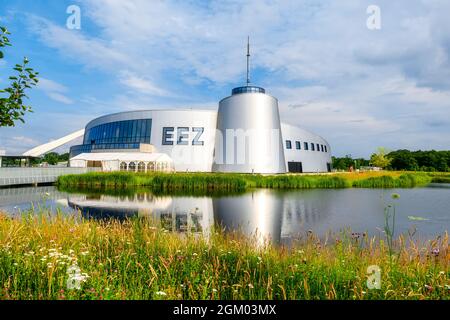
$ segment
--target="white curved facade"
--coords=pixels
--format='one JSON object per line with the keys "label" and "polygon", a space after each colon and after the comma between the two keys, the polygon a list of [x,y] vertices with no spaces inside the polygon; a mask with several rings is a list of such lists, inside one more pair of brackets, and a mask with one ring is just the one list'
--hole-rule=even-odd
{"label": "white curved facade", "polygon": [[[302,172],[324,172],[331,171],[331,148],[327,141],[321,137],[315,134],[296,126],[283,123],[281,125],[284,142],[284,153],[286,164],[286,168],[289,169],[289,162],[301,162],[302,166]],[[291,141],[291,148],[287,150],[287,141]]]}
{"label": "white curved facade", "polygon": [[71,147],[71,158],[84,153],[110,153],[127,152],[131,154],[138,152],[167,154],[172,160],[174,170],[180,172],[233,172],[269,174],[291,172],[324,172],[331,171],[331,148],[327,141],[319,136],[298,127],[286,124],[280,122],[277,99],[266,94],[263,88],[248,86],[233,89],[233,95],[220,101],[218,111],[186,109],[130,111],[103,116],[89,122],[85,129],[83,145]]}
{"label": "white curved facade", "polygon": [[282,173],[286,172],[279,114],[277,100],[273,97],[261,92],[235,94],[220,101],[217,119],[216,148],[215,161],[213,165],[213,171],[221,172],[266,173]]}

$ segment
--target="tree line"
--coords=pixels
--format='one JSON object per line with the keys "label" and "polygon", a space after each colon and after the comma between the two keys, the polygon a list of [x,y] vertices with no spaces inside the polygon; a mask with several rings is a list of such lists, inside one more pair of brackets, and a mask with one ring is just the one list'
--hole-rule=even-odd
{"label": "tree line", "polygon": [[358,158],[352,158],[350,154],[343,157],[333,157],[332,160],[333,168],[339,170],[349,170],[349,168],[358,169],[364,166],[372,166],[379,167],[390,170],[423,171],[434,172],[432,171],[446,172],[450,171],[450,151],[438,151],[434,150],[424,151],[420,150],[416,151],[412,151],[404,149],[388,152],[383,148],[379,148],[376,152],[372,154],[370,159]]}

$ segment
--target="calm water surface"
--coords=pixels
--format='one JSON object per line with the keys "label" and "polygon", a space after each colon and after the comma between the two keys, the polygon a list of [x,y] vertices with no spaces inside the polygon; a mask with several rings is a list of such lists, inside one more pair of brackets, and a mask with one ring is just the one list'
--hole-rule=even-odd
{"label": "calm water surface", "polygon": [[[12,215],[16,215],[34,205],[49,208],[55,212],[57,207],[68,214],[74,214],[78,208],[84,216],[94,218],[116,218],[121,219],[134,216],[151,217],[160,221],[163,227],[178,232],[200,232],[207,233],[213,224],[220,224],[229,230],[238,228],[247,234],[254,234],[257,229],[260,237],[270,237],[274,243],[288,243],[294,238],[304,236],[309,229],[322,236],[329,232],[339,232],[345,230],[356,232],[367,232],[372,235],[382,234],[384,223],[384,208],[390,204],[396,204],[396,233],[414,233],[417,238],[428,239],[433,238],[450,229],[450,184],[433,184],[428,187],[408,189],[326,189],[283,191],[260,189],[242,194],[216,197],[177,196],[155,195],[149,192],[139,192],[128,195],[110,195],[98,193],[70,193],[58,191],[55,187],[39,187],[0,189],[0,209]],[[400,198],[396,200],[390,199],[393,193],[399,194]]]}

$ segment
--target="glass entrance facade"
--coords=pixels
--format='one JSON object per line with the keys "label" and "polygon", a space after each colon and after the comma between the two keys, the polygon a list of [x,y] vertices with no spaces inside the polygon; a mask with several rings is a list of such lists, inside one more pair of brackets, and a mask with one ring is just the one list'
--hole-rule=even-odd
{"label": "glass entrance facade", "polygon": [[81,153],[88,153],[93,150],[124,149],[139,149],[141,143],[150,144],[151,136],[152,119],[137,119],[133,120],[127,120],[111,122],[98,125],[86,130],[84,137],[83,144],[71,147],[70,152],[70,157],[73,157]]}

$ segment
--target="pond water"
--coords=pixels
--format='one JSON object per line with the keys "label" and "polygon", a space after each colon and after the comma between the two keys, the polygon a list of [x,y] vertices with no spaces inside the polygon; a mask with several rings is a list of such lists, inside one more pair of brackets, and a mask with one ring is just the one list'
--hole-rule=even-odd
{"label": "pond water", "polygon": [[[150,217],[158,220],[164,228],[177,232],[194,232],[207,233],[214,224],[220,224],[228,230],[239,229],[246,234],[254,234],[256,230],[260,238],[269,237],[274,243],[288,243],[293,239],[303,236],[310,230],[322,237],[328,232],[339,232],[345,230],[361,233],[366,232],[370,235],[381,235],[384,227],[384,208],[393,203],[396,209],[396,234],[411,234],[422,239],[430,239],[443,234],[450,229],[450,184],[433,184],[428,187],[408,189],[345,189],[279,190],[259,189],[238,195],[212,196],[156,195],[145,191],[130,192],[126,195],[85,192],[78,191],[74,193],[63,192],[52,186],[0,189],[0,209],[12,215],[16,215],[34,205],[49,208],[55,212],[57,207],[67,214],[74,214],[79,209],[85,217],[96,218],[113,218],[122,219],[133,216]],[[394,193],[400,194],[400,198],[395,200],[390,197]]]}

